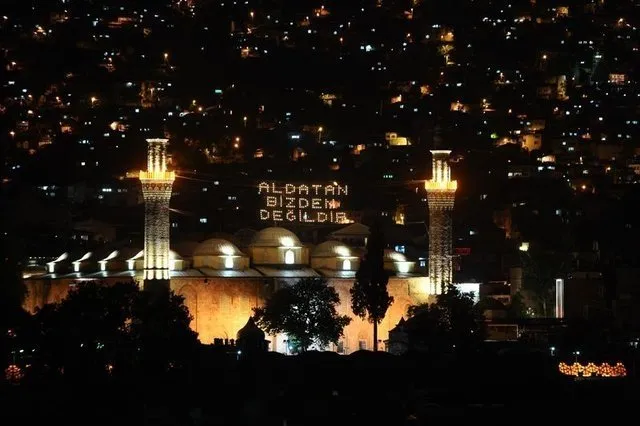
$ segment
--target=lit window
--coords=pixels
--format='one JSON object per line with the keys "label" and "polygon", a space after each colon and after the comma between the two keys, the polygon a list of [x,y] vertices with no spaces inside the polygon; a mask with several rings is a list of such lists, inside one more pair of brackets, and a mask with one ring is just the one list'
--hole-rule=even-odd
{"label": "lit window", "polygon": [[206,224],[208,221],[208,219],[206,218],[200,218],[200,223],[202,224]]}
{"label": "lit window", "polygon": [[345,259],[343,262],[343,270],[351,270],[351,261],[349,259]]}
{"label": "lit window", "polygon": [[295,256],[293,250],[287,250],[285,254],[285,264],[286,264],[290,265],[295,263]]}
{"label": "lit window", "polygon": [[225,259],[224,265],[226,269],[232,269],[234,266],[233,258],[231,256],[227,256]]}

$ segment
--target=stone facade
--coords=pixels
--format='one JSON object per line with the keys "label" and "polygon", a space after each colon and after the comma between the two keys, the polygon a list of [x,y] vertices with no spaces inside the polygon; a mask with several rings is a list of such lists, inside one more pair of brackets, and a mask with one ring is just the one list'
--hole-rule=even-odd
{"label": "stone facade", "polygon": [[[185,298],[185,304],[193,318],[191,326],[198,334],[202,343],[212,343],[214,338],[223,338],[234,339],[237,333],[246,323],[254,307],[262,305],[278,284],[297,281],[293,279],[282,280],[271,278],[173,277],[171,281],[171,289]],[[328,278],[329,285],[333,286],[339,294],[341,302],[337,311],[342,315],[350,315],[354,320],[344,329],[344,336],[340,345],[328,349],[344,353],[373,348],[372,325],[366,321],[354,317],[350,305],[350,289],[353,284],[353,279]],[[426,300],[424,289],[427,285],[426,277],[406,278],[391,277],[389,281],[388,290],[395,300],[379,328],[379,341],[384,342],[388,337],[388,333],[406,313],[409,306]],[[45,304],[58,302],[64,299],[72,287],[83,284],[78,279],[72,278],[48,279],[42,277],[25,280],[29,293],[24,305],[28,311],[34,312]],[[270,350],[287,353],[286,335],[266,336],[270,343]],[[107,285],[128,280],[121,277],[111,277],[97,280]]]}
{"label": "stone facade", "polygon": [[[297,236],[284,228],[272,227],[256,232],[249,245],[240,249],[228,241],[216,238],[208,239],[181,253],[170,251],[170,289],[183,297],[193,319],[191,325],[203,343],[212,343],[216,338],[233,339],[253,313],[253,308],[261,306],[279,286],[295,284],[301,278],[325,277],[329,285],[335,288],[340,298],[339,313],[354,318],[344,331],[344,336],[339,345],[327,348],[342,353],[350,353],[360,349],[373,349],[373,328],[371,324],[353,316],[350,305],[351,297],[350,292],[360,260],[358,252],[338,241],[326,241],[313,248],[301,243]],[[85,268],[72,272],[75,256],[64,254],[54,262],[50,262],[40,275],[29,275],[25,280],[29,293],[24,307],[31,312],[44,305],[61,301],[73,287],[89,281],[100,282],[106,285],[135,280],[142,289],[143,269],[143,252],[116,250],[104,259],[91,253],[86,254]],[[384,267],[390,274],[388,290],[394,300],[379,328],[379,344],[387,340],[388,333],[406,313],[410,305],[427,301],[429,289],[429,277],[411,274],[415,263],[407,260],[403,254],[386,249]],[[270,341],[270,350],[288,353],[287,335],[267,336]]]}

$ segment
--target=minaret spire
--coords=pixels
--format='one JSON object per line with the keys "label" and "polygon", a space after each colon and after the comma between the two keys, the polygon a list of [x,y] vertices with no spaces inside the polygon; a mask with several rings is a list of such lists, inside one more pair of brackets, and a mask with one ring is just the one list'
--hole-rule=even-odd
{"label": "minaret spire", "polygon": [[429,272],[430,294],[440,294],[445,286],[452,284],[452,218],[451,214],[454,206],[455,194],[457,187],[457,181],[451,179],[451,171],[448,161],[451,150],[432,150],[432,178],[424,184],[427,191],[429,214]]}
{"label": "minaret spire", "polygon": [[169,205],[172,192],[172,186],[176,174],[167,170],[166,148],[168,143],[168,139],[147,139],[148,146],[147,159],[147,171],[140,171],[140,177],[145,205],[144,267],[144,289],[169,288],[170,255],[170,226]]}

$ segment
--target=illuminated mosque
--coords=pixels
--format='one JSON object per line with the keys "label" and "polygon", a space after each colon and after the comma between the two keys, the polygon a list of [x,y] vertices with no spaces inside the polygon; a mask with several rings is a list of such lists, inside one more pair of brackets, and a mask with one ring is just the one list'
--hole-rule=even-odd
{"label": "illuminated mosque", "polygon": [[[238,234],[227,239],[213,238],[197,243],[172,246],[170,239],[169,205],[174,173],[167,170],[166,153],[167,139],[149,139],[147,170],[140,172],[145,208],[145,226],[144,247],[82,253],[65,253],[40,268],[32,266],[23,272],[29,293],[24,307],[31,312],[47,303],[59,302],[76,286],[88,281],[97,281],[107,285],[132,280],[144,288],[151,289],[155,286],[167,286],[183,297],[193,319],[191,325],[203,343],[211,343],[216,339],[233,339],[252,314],[252,308],[259,306],[278,288],[294,284],[299,278],[322,277],[338,292],[341,301],[337,312],[353,317],[339,344],[324,349],[344,353],[373,348],[372,324],[353,316],[350,306],[350,293],[364,248],[352,248],[341,240],[344,234],[360,236],[365,242],[369,231],[366,226],[354,223],[330,235],[331,239],[314,246],[301,242],[297,235],[283,227],[269,227],[242,237]],[[390,275],[388,290],[394,301],[379,328],[380,347],[411,305],[428,301],[446,285],[452,283],[452,255],[451,216],[456,188],[448,163],[449,151],[433,151],[433,176],[426,184],[430,212],[429,229],[429,277],[417,271],[416,264],[400,252],[385,250],[384,265]],[[287,335],[268,336],[270,350],[287,353]]]}

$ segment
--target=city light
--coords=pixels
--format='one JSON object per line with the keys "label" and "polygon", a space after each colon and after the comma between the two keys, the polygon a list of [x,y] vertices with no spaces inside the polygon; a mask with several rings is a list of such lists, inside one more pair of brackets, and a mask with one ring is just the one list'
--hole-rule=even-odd
{"label": "city light", "polygon": [[606,378],[623,377],[627,377],[627,371],[625,366],[621,361],[613,365],[607,363],[603,363],[599,365],[591,362],[585,365],[575,362],[572,364],[568,364],[561,362],[558,366],[560,373],[567,376],[580,377],[602,377]]}

